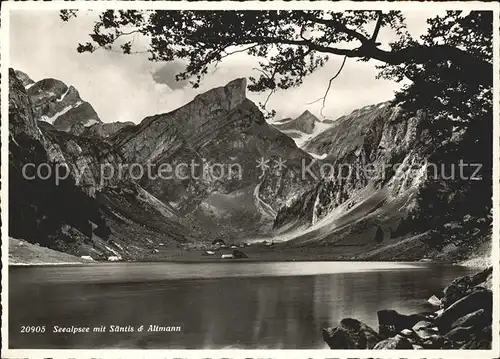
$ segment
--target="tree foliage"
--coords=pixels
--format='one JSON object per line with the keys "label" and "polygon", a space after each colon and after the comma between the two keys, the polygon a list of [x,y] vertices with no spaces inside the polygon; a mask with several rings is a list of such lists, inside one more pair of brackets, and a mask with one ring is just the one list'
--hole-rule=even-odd
{"label": "tree foliage", "polygon": [[[395,66],[387,64],[380,66],[381,70],[380,77],[400,81],[406,77],[412,80],[411,85],[405,85],[395,98],[410,113],[420,110],[426,110],[428,114],[428,125],[435,135],[442,138],[449,137],[454,130],[466,127],[473,120],[484,120],[492,117],[492,84],[493,78],[492,65],[492,12],[471,12],[465,15],[459,11],[448,11],[445,16],[438,16],[428,20],[428,33],[422,36],[422,43],[431,53],[427,61],[421,62],[406,62]],[[413,39],[403,37],[393,45],[394,50],[417,46]],[[431,52],[438,48],[447,48],[448,57],[433,56]],[[475,61],[460,61],[464,52]]]}
{"label": "tree foliage", "polygon": [[[337,55],[362,61],[377,60],[382,63],[380,76],[398,81],[408,78],[414,82],[398,94],[398,100],[408,101],[408,108],[432,108],[436,114],[436,121],[451,120],[456,123],[471,121],[470,113],[481,111],[485,101],[489,101],[492,85],[492,12],[484,11],[463,12],[451,11],[428,20],[428,32],[419,39],[412,38],[406,29],[404,15],[398,11],[346,11],[342,12],[314,10],[310,11],[236,11],[108,10],[101,13],[90,35],[91,40],[78,45],[78,52],[92,52],[100,48],[109,49],[118,46],[126,54],[135,53],[134,39],[137,34],[149,38],[148,52],[151,61],[170,61],[181,59],[186,61],[186,69],[177,75],[178,80],[189,80],[194,87],[198,87],[205,74],[225,58],[237,52],[243,52],[259,58],[258,75],[250,78],[249,90],[258,92],[285,89],[301,85],[305,77],[324,66],[330,56]],[[377,38],[381,28],[388,28],[396,34],[398,39],[384,48]],[[77,14],[74,10],[61,11],[61,18],[66,21]]]}

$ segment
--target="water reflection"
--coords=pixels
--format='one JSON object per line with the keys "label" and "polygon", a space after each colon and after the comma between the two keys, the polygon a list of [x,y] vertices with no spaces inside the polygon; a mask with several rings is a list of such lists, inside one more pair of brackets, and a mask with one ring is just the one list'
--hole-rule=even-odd
{"label": "water reflection", "polygon": [[[371,270],[365,268],[358,272],[334,271],[330,275],[312,263],[274,263],[270,264],[246,263],[237,265],[201,264],[165,264],[151,266],[149,275],[144,264],[108,267],[107,277],[101,266],[50,268],[11,268],[9,302],[10,348],[284,348],[326,348],[319,331],[322,327],[335,325],[344,317],[355,317],[377,328],[376,311],[389,308],[405,313],[424,310],[424,299],[437,292],[454,277],[468,273],[464,268],[445,266],[390,266],[388,270],[376,263]],[[162,326],[182,326],[182,332],[154,332],[65,334],[50,333],[52,326],[83,326],[118,325],[147,326],[156,324]],[[28,335],[19,333],[19,325],[46,325],[49,333]],[[311,275],[312,268],[316,268],[317,274]],[[258,276],[246,275],[257,272]]]}

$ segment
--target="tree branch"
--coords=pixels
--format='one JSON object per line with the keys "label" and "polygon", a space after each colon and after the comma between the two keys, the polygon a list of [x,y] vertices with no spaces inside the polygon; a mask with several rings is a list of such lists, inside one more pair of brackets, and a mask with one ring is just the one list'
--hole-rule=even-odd
{"label": "tree branch", "polygon": [[221,60],[234,54],[237,53],[245,52],[249,50],[258,46],[260,44],[255,44],[253,45],[243,49],[232,51],[234,52],[227,53],[225,50],[227,47],[220,52],[225,52],[225,54],[221,55],[219,59],[217,59],[214,65],[214,70],[213,68],[212,74],[216,72],[218,69],[218,65],[221,61]]}
{"label": "tree branch", "polygon": [[307,13],[304,13],[304,19],[320,24],[328,26],[333,27],[337,30],[346,34],[358,40],[362,43],[366,43],[366,42],[370,41],[366,36],[354,30],[349,28],[344,24],[336,20],[332,19],[328,19],[318,18]]}
{"label": "tree branch", "polygon": [[391,65],[397,65],[405,63],[412,63],[423,64],[431,61],[438,62],[444,60],[450,59],[465,69],[473,69],[478,72],[482,76],[487,76],[492,77],[492,71],[493,67],[492,63],[479,59],[472,54],[455,47],[447,45],[426,46],[424,45],[411,46],[400,50],[388,51],[380,49],[369,41],[360,47],[355,49],[342,49],[321,45],[308,40],[299,40],[274,37],[254,36],[249,39],[248,43],[260,42],[262,45],[269,44],[282,44],[298,46],[305,46],[314,51],[356,58],[369,58],[381,61]]}
{"label": "tree branch", "polygon": [[370,41],[375,44],[382,23],[383,15],[382,11],[377,11],[378,15],[377,22],[375,26],[375,28],[371,38]]}
{"label": "tree branch", "polygon": [[[246,52],[247,51],[260,45],[260,44],[257,43],[253,45],[245,48],[244,49],[236,50],[232,52],[228,53],[225,53],[224,55],[220,57],[219,61],[226,57],[227,57],[236,53]],[[222,51],[225,52],[225,49]]]}
{"label": "tree branch", "polygon": [[263,105],[264,110],[265,109],[270,98],[272,94],[274,94],[276,91],[276,89],[272,89],[268,95]]}
{"label": "tree branch", "polygon": [[322,102],[322,106],[320,112],[320,113],[323,118],[325,117],[323,113],[324,108],[325,106],[326,98],[329,92],[333,80],[338,77],[342,70],[345,64],[347,57],[348,56],[345,56],[341,65],[341,66],[335,75],[331,78],[330,78],[327,89],[323,97],[320,97],[319,99],[307,104],[313,104],[321,100],[324,102]]}

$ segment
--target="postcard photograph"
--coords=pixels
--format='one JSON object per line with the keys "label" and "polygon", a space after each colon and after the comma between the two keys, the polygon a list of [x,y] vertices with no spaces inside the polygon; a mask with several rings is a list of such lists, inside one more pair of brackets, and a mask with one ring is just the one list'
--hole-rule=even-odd
{"label": "postcard photograph", "polygon": [[187,349],[204,356],[247,357],[263,352],[269,357],[296,355],[348,357],[386,357],[379,349],[407,357],[498,357],[498,103],[498,3],[404,3],[258,2],[82,2],[60,3],[7,2],[2,9],[2,357],[107,357],[106,353],[151,353],[188,355]]}

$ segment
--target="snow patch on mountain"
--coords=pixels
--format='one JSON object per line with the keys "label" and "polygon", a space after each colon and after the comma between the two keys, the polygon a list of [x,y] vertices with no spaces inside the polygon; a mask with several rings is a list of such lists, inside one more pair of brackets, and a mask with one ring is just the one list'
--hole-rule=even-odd
{"label": "snow patch on mountain", "polygon": [[79,106],[84,102],[80,101],[79,101],[75,103],[75,104],[67,106],[60,111],[55,114],[51,117],[45,116],[47,115],[42,115],[40,119],[51,124],[55,124],[53,123],[61,116],[73,109],[78,107]]}
{"label": "snow patch on mountain", "polygon": [[70,87],[67,87],[67,89],[60,97],[56,99],[56,102],[61,102],[65,97],[68,93],[70,89]]}
{"label": "snow patch on mountain", "polygon": [[90,119],[86,121],[83,125],[85,127],[89,127],[97,123],[98,123],[100,122],[95,119]]}
{"label": "snow patch on mountain", "polygon": [[321,155],[316,154],[312,152],[308,152],[313,158],[323,160],[321,159],[325,159],[327,157],[327,153],[325,153]]}
{"label": "snow patch on mountain", "polygon": [[294,140],[297,146],[301,148],[305,146],[309,140],[310,140],[326,130],[331,127],[332,123],[326,123],[321,121],[317,121],[315,125],[313,132],[310,134],[303,134],[302,136],[298,138],[294,138]]}

